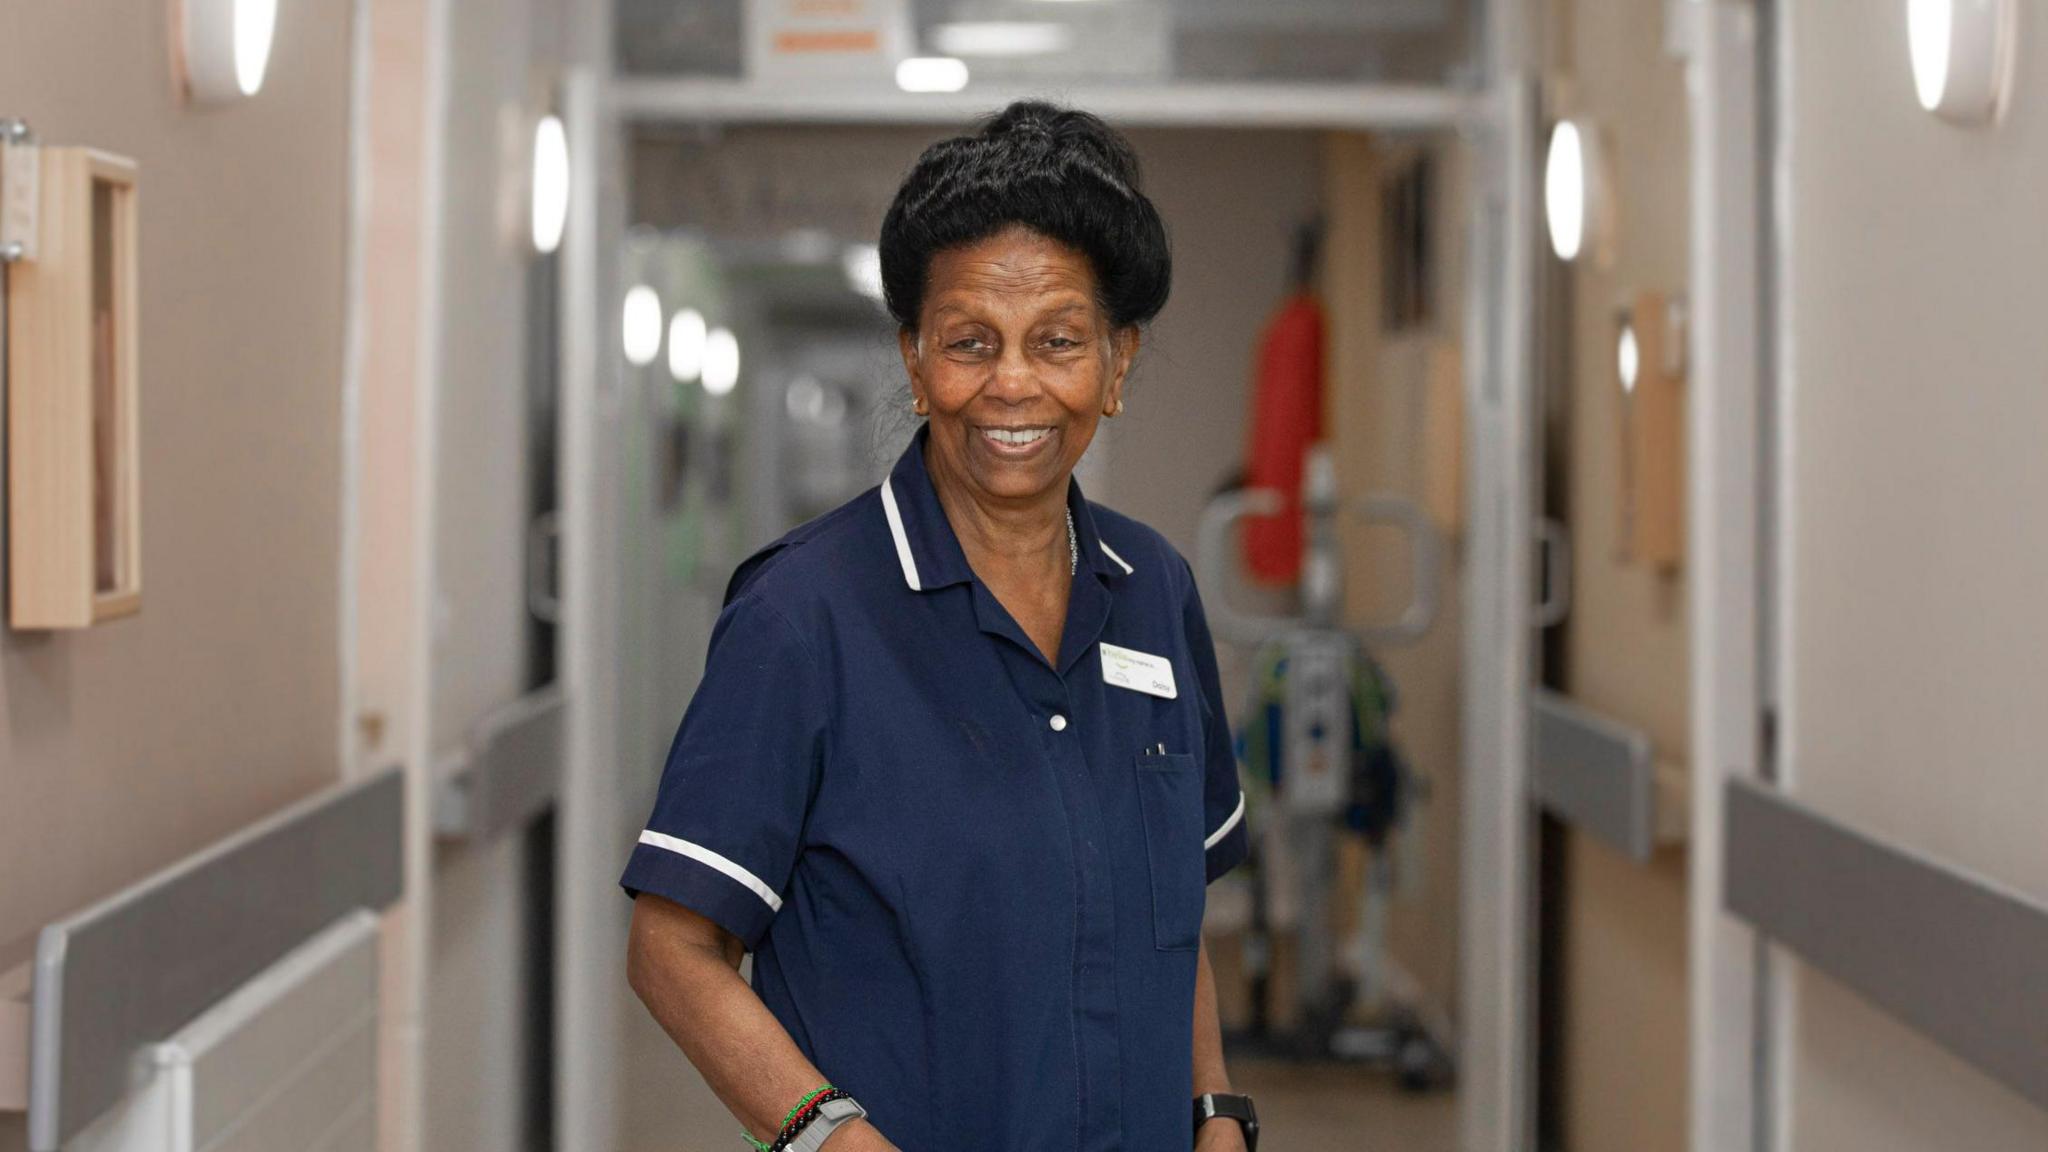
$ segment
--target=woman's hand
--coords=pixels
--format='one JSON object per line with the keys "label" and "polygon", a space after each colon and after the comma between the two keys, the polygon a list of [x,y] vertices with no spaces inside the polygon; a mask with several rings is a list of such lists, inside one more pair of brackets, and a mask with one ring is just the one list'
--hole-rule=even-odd
{"label": "woman's hand", "polygon": [[1237,1121],[1226,1117],[1216,1117],[1203,1123],[1197,1131],[1195,1145],[1196,1152],[1248,1152],[1241,1127]]}

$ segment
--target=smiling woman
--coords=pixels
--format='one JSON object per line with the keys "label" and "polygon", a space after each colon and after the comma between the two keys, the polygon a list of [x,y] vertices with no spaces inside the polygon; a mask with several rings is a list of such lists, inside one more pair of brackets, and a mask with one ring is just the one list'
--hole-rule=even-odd
{"label": "smiling woman", "polygon": [[[1213,981],[1200,933],[1206,884],[1243,860],[1249,844],[1213,646],[1188,565],[1157,532],[1084,498],[1072,474],[1103,418],[1117,415],[1142,328],[1165,305],[1171,277],[1166,234],[1125,141],[1095,116],[1020,102],[970,134],[928,148],[900,188],[879,237],[881,274],[916,412],[928,418],[882,484],[749,558],[733,577],[702,681],[671,748],[654,811],[622,878],[635,898],[630,981],[759,1148],[937,1148],[1240,1152],[1256,1139],[1248,1100],[1228,1095]],[[751,989],[735,973],[743,951],[756,952]]]}

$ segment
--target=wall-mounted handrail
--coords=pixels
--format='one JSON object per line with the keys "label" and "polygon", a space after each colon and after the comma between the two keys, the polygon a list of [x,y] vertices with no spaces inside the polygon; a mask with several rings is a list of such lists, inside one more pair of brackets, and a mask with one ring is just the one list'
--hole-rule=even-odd
{"label": "wall-mounted handrail", "polygon": [[550,685],[489,714],[473,728],[461,753],[451,759],[436,782],[434,813],[436,833],[443,838],[483,842],[522,828],[555,803],[559,795],[566,740],[566,697],[559,687]]}
{"label": "wall-mounted handrail", "polygon": [[32,1152],[55,1152],[122,1097],[128,1088],[131,1063],[141,1046],[160,1041],[324,928],[357,909],[382,909],[401,895],[404,787],[400,770],[393,769],[316,794],[61,922],[48,925],[38,937],[32,980],[28,1048],[28,1136]]}
{"label": "wall-mounted handrail", "polygon": [[1563,820],[1594,835],[1638,861],[1648,861],[1658,846],[1684,839],[1684,793],[1677,770],[1657,763],[1647,734],[1552,691],[1538,689],[1533,695],[1535,761],[1531,787],[1538,803]]}
{"label": "wall-mounted handrail", "polygon": [[1724,902],[1728,911],[1895,1017],[2044,1109],[2048,1107],[2048,905],[1961,868],[1840,823],[1767,786],[1731,778],[1724,787]]}

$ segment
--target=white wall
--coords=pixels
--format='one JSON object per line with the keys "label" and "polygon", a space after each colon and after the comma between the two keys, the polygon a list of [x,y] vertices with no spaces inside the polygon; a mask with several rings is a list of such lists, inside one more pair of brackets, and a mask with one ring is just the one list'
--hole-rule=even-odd
{"label": "white wall", "polygon": [[[424,315],[433,347],[430,386],[435,387],[434,558],[429,733],[436,756],[460,748],[474,723],[523,694],[527,673],[526,558],[529,492],[527,351],[529,326],[527,280],[532,262],[527,194],[534,122],[549,109],[565,46],[564,5],[551,0],[459,0],[449,10],[441,149],[441,198],[428,206],[438,243],[437,288]],[[482,845],[441,845],[436,848],[425,1044],[425,1148],[438,1152],[494,1152],[522,1147],[529,1046],[553,1039],[528,1035],[527,884],[520,836]]]}
{"label": "white wall", "polygon": [[[2048,324],[2048,221],[2040,193],[2048,184],[2048,24],[2023,4],[2012,107],[1998,126],[1960,128],[1923,113],[1914,101],[1902,6],[1827,0],[1781,6],[1784,35],[1781,378],[1785,439],[1783,771],[1791,794],[1831,815],[1936,858],[1976,870],[2037,900],[2048,899],[2048,785],[2035,718],[2048,685],[2048,614],[2041,605],[2042,572],[2048,571],[2048,482],[2040,436],[2048,421]],[[2048,1148],[2048,1117],[1823,977],[1794,965],[1784,1122],[1793,1152]]]}

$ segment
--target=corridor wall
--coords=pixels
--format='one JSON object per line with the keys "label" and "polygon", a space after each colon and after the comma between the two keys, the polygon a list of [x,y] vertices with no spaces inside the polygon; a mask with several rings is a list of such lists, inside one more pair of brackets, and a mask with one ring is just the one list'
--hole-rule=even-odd
{"label": "corridor wall", "polygon": [[[1683,293],[1688,271],[1687,112],[1682,64],[1665,52],[1667,5],[1628,0],[1553,0],[1549,25],[1553,116],[1583,117],[1599,129],[1610,154],[1616,219],[1607,262],[1591,242],[1575,263],[1557,270],[1548,332],[1565,342],[1547,379],[1564,420],[1549,476],[1562,484],[1571,549],[1571,607],[1562,627],[1562,689],[1575,701],[1646,732],[1658,759],[1684,765],[1689,746],[1689,652],[1685,571],[1667,572],[1625,556],[1620,510],[1629,478],[1622,456],[1623,396],[1616,365],[1617,311],[1643,290]],[[1562,903],[1556,1028],[1561,1145],[1577,1152],[1677,1152],[1686,1146],[1687,1086],[1686,940],[1687,851],[1663,848],[1640,864],[1590,834],[1559,823],[1564,842],[1560,888],[1543,896]]]}
{"label": "corridor wall", "polygon": [[[425,206],[436,267],[425,309],[427,385],[434,389],[432,505],[433,539],[427,742],[437,762],[460,753],[477,722],[518,700],[529,689],[528,532],[534,470],[557,466],[529,444],[531,374],[553,377],[556,365],[532,362],[535,329],[553,324],[554,299],[531,287],[545,273],[531,243],[528,208],[533,127],[554,105],[571,38],[568,4],[561,0],[466,0],[448,5],[438,108],[439,196]],[[495,840],[434,845],[423,1062],[423,1147],[439,1152],[487,1152],[533,1146],[526,1130],[534,1095],[551,1089],[530,1079],[536,1048],[553,1048],[555,1036],[536,1033],[529,1011],[537,960],[528,934],[535,895],[526,862],[535,845],[516,830]]]}
{"label": "corridor wall", "polygon": [[[2035,719],[2047,680],[2048,616],[2041,607],[2039,574],[2048,563],[2048,528],[2037,512],[2048,496],[2038,432],[2048,421],[2048,395],[2040,386],[2048,333],[2038,319],[2048,296],[2048,223],[2038,196],[2048,176],[2048,23],[2022,5],[2010,104],[1999,123],[1964,127],[1925,114],[1915,101],[1903,4],[1874,11],[1850,0],[1778,5],[1777,245],[1776,380],[1780,491],[1777,669],[1782,708],[1780,785],[1803,804],[1904,847],[1976,872],[2036,901],[2048,900],[2048,843],[2038,819],[2048,802]],[[1853,1147],[1875,1152],[2048,1148],[2048,1116],[1833,981],[1779,953],[1780,1069],[1773,1107],[1786,1150],[1801,1152]]]}
{"label": "corridor wall", "polygon": [[[262,97],[213,111],[180,108],[172,78],[165,6],[79,0],[0,7],[0,114],[25,117],[46,144],[86,144],[135,158],[142,172],[140,267],[142,554],[150,579],[141,614],[75,633],[0,632],[0,953],[17,963],[42,925],[117,890],[338,778],[341,760],[342,387],[349,182],[350,5],[286,5]],[[0,1113],[0,1151],[25,1147],[21,1115]]]}
{"label": "corridor wall", "polygon": [[[1430,435],[1435,421],[1457,419],[1442,391],[1464,387],[1456,366],[1464,319],[1465,151],[1450,139],[1419,140],[1331,132],[1321,141],[1327,227],[1322,287],[1328,309],[1325,426],[1343,493],[1389,493],[1429,506],[1432,477],[1447,465]],[[1387,925],[1387,954],[1396,967],[1394,998],[1415,1005],[1439,1027],[1456,1017],[1459,982],[1461,742],[1464,553],[1457,523],[1439,523],[1438,614],[1428,633],[1412,644],[1378,646],[1373,653],[1393,681],[1399,698],[1392,725],[1401,752],[1427,783],[1428,793],[1413,819],[1420,852],[1396,847],[1388,858],[1399,878]],[[1387,323],[1386,268],[1399,257],[1388,249],[1385,227],[1389,183],[1425,159],[1428,164],[1426,297],[1420,322],[1394,328]],[[1347,622],[1360,627],[1395,620],[1412,599],[1408,542],[1392,529],[1349,525],[1344,530]],[[1450,450],[1452,471],[1463,467],[1462,451]]]}

